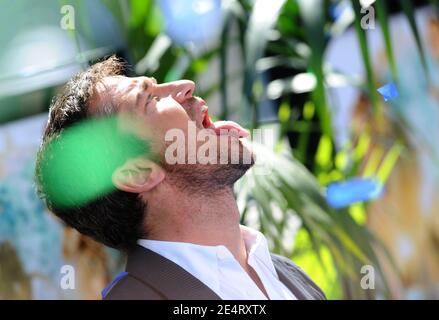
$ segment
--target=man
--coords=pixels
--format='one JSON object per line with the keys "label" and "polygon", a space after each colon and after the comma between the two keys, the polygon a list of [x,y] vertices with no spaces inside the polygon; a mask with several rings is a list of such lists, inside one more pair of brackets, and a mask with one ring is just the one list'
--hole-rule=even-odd
{"label": "man", "polygon": [[[239,140],[249,133],[234,122],[222,121],[213,123],[208,116],[208,108],[203,100],[193,95],[195,88],[194,82],[184,80],[159,84],[152,78],[143,77],[129,78],[122,75],[123,64],[113,56],[74,77],[66,86],[63,92],[53,101],[43,139],[42,148],[65,129],[85,119],[111,114],[132,114],[136,120],[131,127],[139,137],[150,143],[154,157],[132,157],[112,173],[112,181],[117,190],[83,205],[65,209],[48,202],[48,208],[70,226],[104,244],[128,252],[126,271],[105,290],[104,299],[325,299],[322,291],[289,259],[269,253],[266,239],[260,232],[240,225],[240,216],[232,189],[233,184],[255,163],[251,150]],[[197,151],[206,147],[194,140],[194,130],[197,135],[203,132],[208,139],[210,158],[208,162],[192,159],[189,150],[192,143]],[[169,132],[183,132],[184,139],[177,148],[184,147],[184,161],[175,161],[174,152],[168,152],[176,141],[170,140]],[[41,180],[37,169],[37,182]],[[239,161],[231,161],[235,155]],[[45,192],[39,187],[43,198]]]}

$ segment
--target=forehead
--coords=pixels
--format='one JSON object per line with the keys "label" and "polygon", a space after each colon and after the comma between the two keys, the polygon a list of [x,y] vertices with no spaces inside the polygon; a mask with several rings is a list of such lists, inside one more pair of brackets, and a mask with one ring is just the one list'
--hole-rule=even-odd
{"label": "forehead", "polygon": [[128,77],[120,75],[116,75],[114,76],[107,76],[100,80],[94,87],[93,94],[88,103],[88,110],[93,113],[97,112],[98,113],[104,111],[117,111],[122,99],[129,95],[132,90],[141,85],[142,90],[147,90],[149,86],[158,82],[152,77]]}
{"label": "forehead", "polygon": [[121,91],[131,89],[137,85],[142,84],[149,85],[158,83],[153,77],[130,77],[119,75],[109,76],[103,78],[97,85],[97,92],[108,91]]}

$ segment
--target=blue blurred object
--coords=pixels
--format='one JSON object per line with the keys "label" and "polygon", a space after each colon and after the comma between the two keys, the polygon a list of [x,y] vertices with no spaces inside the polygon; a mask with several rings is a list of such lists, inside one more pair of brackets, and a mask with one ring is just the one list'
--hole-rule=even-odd
{"label": "blue blurred object", "polygon": [[396,85],[393,83],[389,83],[383,86],[376,90],[384,97],[384,99],[386,102],[398,97],[399,94]]}
{"label": "blue blurred object", "polygon": [[196,46],[205,46],[217,40],[222,26],[222,9],[220,0],[159,0],[158,4],[164,16],[166,25],[166,32],[171,39],[176,43],[182,45],[192,44]]}
{"label": "blue blurred object", "polygon": [[107,287],[104,288],[101,292],[102,299],[104,299],[108,293],[109,290],[119,281],[123,278],[128,275],[128,272],[123,271],[116,275],[116,276]]}
{"label": "blue blurred object", "polygon": [[382,193],[383,187],[381,183],[374,179],[370,178],[354,178],[349,180],[341,182],[332,183],[328,185],[327,190],[327,201],[330,206],[334,208],[341,208],[346,207],[354,203],[359,202],[375,199],[379,197]]}

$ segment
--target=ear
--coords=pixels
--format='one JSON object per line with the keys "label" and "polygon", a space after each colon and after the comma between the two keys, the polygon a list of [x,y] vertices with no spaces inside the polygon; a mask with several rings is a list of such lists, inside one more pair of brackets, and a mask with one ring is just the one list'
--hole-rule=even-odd
{"label": "ear", "polygon": [[112,178],[113,184],[120,190],[135,193],[140,193],[150,191],[160,183],[165,178],[165,172],[160,166],[149,160],[141,157],[131,159],[125,162],[125,164],[119,167],[113,172]]}

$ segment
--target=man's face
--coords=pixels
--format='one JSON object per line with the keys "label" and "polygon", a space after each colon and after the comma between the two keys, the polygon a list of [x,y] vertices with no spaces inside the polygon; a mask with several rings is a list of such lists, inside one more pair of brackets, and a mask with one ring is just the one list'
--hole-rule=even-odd
{"label": "man's face", "polygon": [[[160,165],[171,175],[175,176],[180,180],[190,180],[203,184],[203,181],[215,179],[218,185],[232,184],[243,175],[254,162],[253,156],[250,150],[241,143],[240,138],[247,136],[248,132],[236,123],[227,121],[212,122],[208,114],[208,108],[203,99],[193,96],[195,85],[192,81],[183,80],[160,84],[156,82],[154,78],[142,77],[131,78],[123,76],[110,76],[103,79],[97,86],[89,107],[91,113],[100,113],[109,105],[118,113],[123,113],[127,112],[135,115],[135,121],[130,124],[138,135],[151,142],[153,152],[160,158]],[[169,141],[169,133],[179,129],[184,135],[184,141],[174,141],[183,144],[185,155],[184,163],[169,163],[166,151],[173,141]],[[200,148],[212,150],[216,148],[217,153],[207,152],[210,160],[209,164],[203,164],[198,158]],[[232,162],[233,152],[237,153],[238,163]],[[190,149],[191,142],[195,144],[195,151],[191,154]],[[245,158],[251,159],[250,163],[243,163]],[[195,162],[191,162],[191,158],[195,155]],[[227,164],[219,158],[227,159]]]}

